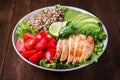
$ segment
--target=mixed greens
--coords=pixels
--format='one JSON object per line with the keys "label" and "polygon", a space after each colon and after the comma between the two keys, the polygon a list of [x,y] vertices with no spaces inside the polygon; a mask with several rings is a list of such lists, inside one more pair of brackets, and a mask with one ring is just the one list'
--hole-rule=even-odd
{"label": "mixed greens", "polygon": [[21,20],[17,27],[16,32],[16,33],[18,37],[22,37],[24,33],[27,33],[25,32],[35,34],[36,32],[35,28],[34,28],[31,26],[30,25],[26,20]]}
{"label": "mixed greens", "polygon": [[[64,22],[60,22],[52,23],[49,28],[48,31],[52,35],[51,39],[53,40],[52,46],[52,48],[53,46],[55,51],[56,42],[54,42],[54,39],[58,40],[60,38],[65,39],[69,38],[70,35],[75,34],[83,34],[87,36],[91,35],[92,36],[93,36],[95,42],[95,46],[92,54],[90,58],[86,60],[84,59],[80,62],[73,64],[72,63],[66,64],[66,61],[62,61],[54,60],[46,58],[49,56],[44,55],[41,56],[41,61],[40,59],[38,64],[37,62],[37,64],[46,68],[59,69],[64,69],[76,67],[86,64],[90,64],[97,61],[99,57],[102,53],[102,49],[104,45],[103,44],[103,40],[107,39],[106,38],[106,35],[101,26],[102,26],[100,20],[97,18],[86,13],[82,13],[82,12],[67,8],[59,5],[55,5],[55,9],[62,10],[64,13]],[[40,43],[40,41],[35,42],[34,40],[36,40],[40,37],[39,36],[45,37],[43,36],[47,36],[48,39],[48,33],[38,33],[43,35],[35,35],[33,34],[37,34],[37,30],[29,24],[26,20],[21,20],[16,29],[16,33],[20,39],[18,40],[22,42],[26,40],[23,39],[26,38],[26,34],[23,33],[30,33],[28,34],[27,35],[27,39],[28,37],[35,43],[33,44],[31,50],[32,48],[37,49],[31,52],[34,53],[32,52],[36,53],[39,49],[38,55],[42,53],[40,48],[36,48],[35,44]],[[44,40],[48,46],[51,47],[51,42],[49,46],[48,44],[50,41],[51,40],[47,40],[47,42]],[[44,50],[49,49],[45,47],[41,49],[47,54],[47,51]],[[60,27],[56,28],[54,27],[58,25]],[[32,61],[33,59],[35,57],[32,57]],[[23,53],[26,55],[26,52]],[[45,39],[47,38],[43,38],[41,39]],[[45,56],[45,58],[43,58],[43,56]],[[44,11],[43,9],[41,12]],[[53,51],[50,52],[53,53]],[[23,37],[22,39],[20,38]],[[54,47],[53,45],[54,43]],[[29,53],[31,53],[30,51]],[[19,46],[18,47],[19,49]],[[53,58],[53,55],[52,56]]]}

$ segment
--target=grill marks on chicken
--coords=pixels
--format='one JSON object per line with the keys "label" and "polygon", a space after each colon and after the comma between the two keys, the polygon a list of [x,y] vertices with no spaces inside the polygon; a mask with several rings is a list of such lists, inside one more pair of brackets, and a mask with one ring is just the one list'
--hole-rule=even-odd
{"label": "grill marks on chicken", "polygon": [[62,39],[64,40],[59,39],[57,45],[56,53],[53,59],[58,60],[60,59],[60,61],[67,61],[67,64],[70,63],[74,64],[78,62],[80,62],[84,59],[88,59],[91,55],[93,53],[94,45],[94,40],[92,36],[90,36],[86,37],[86,36],[82,34],[78,34],[76,35],[72,35],[68,38],[70,39]]}

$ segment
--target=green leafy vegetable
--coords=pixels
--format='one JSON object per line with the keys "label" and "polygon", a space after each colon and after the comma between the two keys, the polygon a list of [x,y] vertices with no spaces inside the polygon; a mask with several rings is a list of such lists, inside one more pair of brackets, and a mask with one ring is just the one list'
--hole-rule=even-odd
{"label": "green leafy vegetable", "polygon": [[58,61],[52,60],[49,64],[46,59],[42,59],[41,61],[40,59],[39,65],[44,67],[47,68],[56,68],[56,62]]}
{"label": "green leafy vegetable", "polygon": [[61,10],[66,13],[69,9],[69,8],[61,6],[60,4],[56,4],[55,7],[55,9]]}
{"label": "green leafy vegetable", "polygon": [[67,38],[77,30],[75,27],[74,29],[75,23],[71,23],[69,22],[67,26],[62,28],[60,32],[59,33],[59,37],[62,38]]}
{"label": "green leafy vegetable", "polygon": [[30,25],[26,20],[22,20],[22,22],[21,20],[16,29],[16,35],[17,33],[18,37],[22,37],[25,32],[31,33],[35,34],[33,33],[36,33],[36,31],[34,27],[30,26]]}

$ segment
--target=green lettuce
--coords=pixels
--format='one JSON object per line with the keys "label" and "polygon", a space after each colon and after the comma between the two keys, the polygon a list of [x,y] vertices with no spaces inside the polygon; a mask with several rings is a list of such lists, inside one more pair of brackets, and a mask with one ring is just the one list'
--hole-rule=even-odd
{"label": "green lettuce", "polygon": [[18,37],[22,37],[25,32],[34,34],[35,32],[36,34],[36,29],[34,27],[30,26],[30,24],[25,20],[21,20],[16,29],[16,33]]}

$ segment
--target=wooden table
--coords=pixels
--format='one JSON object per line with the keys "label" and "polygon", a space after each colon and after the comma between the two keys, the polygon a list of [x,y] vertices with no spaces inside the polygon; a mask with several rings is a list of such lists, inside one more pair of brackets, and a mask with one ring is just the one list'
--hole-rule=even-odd
{"label": "wooden table", "polygon": [[[0,80],[120,80],[120,0],[0,0]],[[39,69],[32,66],[22,60],[16,53],[12,45],[11,37],[13,29],[16,23],[24,16],[30,12],[39,8],[40,8],[53,5],[58,3],[62,5],[67,5],[76,7],[84,9],[92,13],[101,19],[105,25],[108,31],[109,37],[109,42],[107,48],[104,53],[99,59],[98,63],[93,63],[93,64],[81,69],[75,71],[60,73],[56,72],[52,72]]]}

